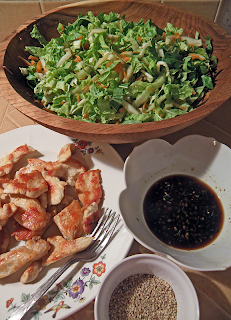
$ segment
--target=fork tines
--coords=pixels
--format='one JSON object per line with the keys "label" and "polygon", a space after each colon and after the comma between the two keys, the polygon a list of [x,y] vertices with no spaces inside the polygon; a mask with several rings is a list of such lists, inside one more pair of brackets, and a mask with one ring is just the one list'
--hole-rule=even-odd
{"label": "fork tines", "polygon": [[120,215],[113,211],[108,208],[107,207],[94,230],[91,235],[92,236],[93,236],[95,241],[93,242],[91,246],[95,246],[95,251],[99,246],[103,245],[107,245],[106,244],[110,239],[114,232],[117,225],[119,224],[120,220]]}

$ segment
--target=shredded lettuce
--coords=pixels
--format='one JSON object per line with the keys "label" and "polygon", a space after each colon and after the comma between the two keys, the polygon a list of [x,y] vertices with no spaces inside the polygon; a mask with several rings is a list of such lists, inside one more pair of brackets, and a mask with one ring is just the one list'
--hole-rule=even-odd
{"label": "shredded lettuce", "polygon": [[28,68],[20,68],[28,83],[34,90],[35,98],[41,100],[44,109],[55,113],[63,117],[84,121],[111,124],[125,124],[158,121],[175,117],[193,110],[208,90],[212,90],[214,86],[214,79],[217,63],[216,57],[212,55],[212,40],[207,35],[204,47],[197,31],[194,38],[183,36],[183,29],[174,26],[168,22],[163,31],[151,21],[128,22],[117,13],[111,12],[107,15],[102,12],[96,17],[90,10],[86,15],[78,17],[75,22],[66,26],[60,23],[57,28],[60,37],[47,41],[41,34],[35,24],[31,33],[31,37],[37,39],[40,45],[36,46],[26,46],[25,50],[31,54],[28,58],[29,64]]}

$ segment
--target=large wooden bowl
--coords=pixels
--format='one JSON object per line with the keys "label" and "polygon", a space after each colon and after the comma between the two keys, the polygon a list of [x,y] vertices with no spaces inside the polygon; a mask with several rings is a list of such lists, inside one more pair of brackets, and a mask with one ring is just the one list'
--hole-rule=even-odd
{"label": "large wooden bowl", "polygon": [[[86,1],[60,7],[38,17],[37,19],[29,21],[20,27],[4,41],[0,44],[0,92],[12,105],[24,114],[38,123],[56,131],[75,138],[110,143],[128,143],[142,141],[166,135],[184,128],[198,121],[206,116],[216,109],[231,96],[231,36],[224,30],[211,21],[202,17],[177,8],[157,3],[147,0],[108,0],[96,1]],[[126,19],[138,22],[142,17],[145,21],[150,18],[160,27],[164,28],[167,22],[184,29],[184,34],[194,36],[197,30],[204,43],[207,33],[213,41],[214,53],[218,58],[218,71],[215,88],[211,92],[207,100],[199,107],[189,113],[172,119],[149,123],[120,125],[94,124],[63,118],[47,112],[43,110],[34,102],[33,91],[27,86],[26,82],[19,69],[19,66],[23,66],[21,61],[18,56],[27,58],[28,54],[24,50],[25,45],[37,45],[37,41],[30,37],[30,32],[35,22],[40,31],[48,40],[53,37],[57,37],[58,33],[56,29],[59,22],[66,25],[75,21],[78,15],[87,13],[90,9],[95,15],[103,11],[108,14],[111,11],[126,15]]]}

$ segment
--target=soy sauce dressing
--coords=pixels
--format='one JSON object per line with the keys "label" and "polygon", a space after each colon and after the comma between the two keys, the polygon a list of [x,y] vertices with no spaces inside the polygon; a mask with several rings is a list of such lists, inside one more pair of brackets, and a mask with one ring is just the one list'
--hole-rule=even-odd
{"label": "soy sauce dressing", "polygon": [[224,214],[222,204],[215,192],[205,183],[194,177],[186,175],[172,175],[163,178],[152,185],[145,196],[143,204],[144,215],[147,225],[155,236],[164,243],[179,249],[191,250],[201,248],[213,242],[219,234],[222,228],[224,220]]}

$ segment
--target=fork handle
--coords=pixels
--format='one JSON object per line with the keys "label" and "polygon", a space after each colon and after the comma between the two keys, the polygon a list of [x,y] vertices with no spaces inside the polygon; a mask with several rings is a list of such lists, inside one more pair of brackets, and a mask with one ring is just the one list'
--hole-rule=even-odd
{"label": "fork handle", "polygon": [[8,320],[20,320],[25,315],[27,311],[29,311],[32,307],[48,290],[61,275],[69,268],[72,263],[71,259],[70,259],[62,266],[45,282],[29,297],[27,301],[20,306],[16,311],[12,313]]}

